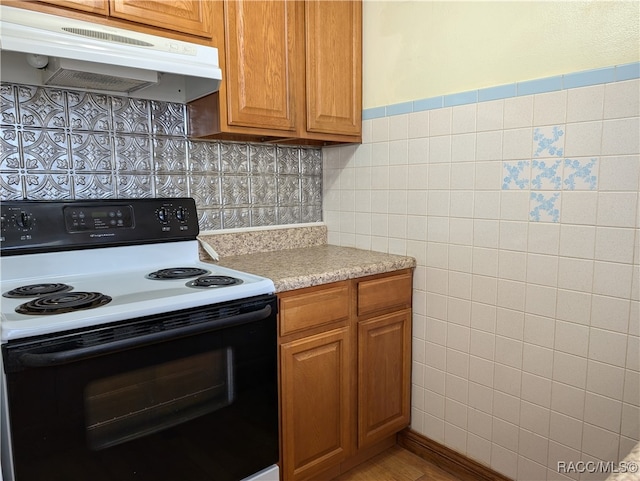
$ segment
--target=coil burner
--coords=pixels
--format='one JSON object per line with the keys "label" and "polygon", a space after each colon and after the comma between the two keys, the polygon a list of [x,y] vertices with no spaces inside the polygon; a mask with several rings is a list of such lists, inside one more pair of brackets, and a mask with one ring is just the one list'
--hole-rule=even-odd
{"label": "coil burner", "polygon": [[242,280],[234,277],[226,276],[220,276],[213,275],[207,276],[200,277],[192,281],[187,282],[186,286],[190,287],[199,288],[219,288],[232,286],[242,284],[243,282]]}
{"label": "coil burner", "polygon": [[150,279],[161,280],[165,280],[184,279],[202,276],[211,273],[205,269],[189,267],[177,267],[175,268],[162,269],[151,273],[145,276]]}
{"label": "coil burner", "polygon": [[66,292],[41,296],[19,306],[15,310],[18,314],[35,315],[47,315],[58,314],[81,310],[91,309],[102,306],[110,302],[112,298],[97,292]]}
{"label": "coil burner", "polygon": [[36,297],[56,293],[71,291],[73,287],[62,283],[42,283],[40,284],[36,284],[21,286],[4,293],[2,295],[7,298],[19,298]]}

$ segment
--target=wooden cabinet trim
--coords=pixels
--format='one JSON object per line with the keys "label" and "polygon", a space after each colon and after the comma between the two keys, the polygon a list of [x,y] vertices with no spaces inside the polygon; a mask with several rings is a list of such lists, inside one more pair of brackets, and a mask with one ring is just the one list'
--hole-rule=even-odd
{"label": "wooden cabinet trim", "polygon": [[350,315],[349,303],[350,283],[346,281],[304,289],[300,291],[291,291],[280,296],[280,335],[285,336],[297,332],[337,321],[347,320]]}
{"label": "wooden cabinet trim", "polygon": [[182,0],[178,2],[170,2],[154,0],[109,0],[110,8],[109,14],[113,17],[180,32],[186,34],[207,38],[211,38],[212,30],[212,14],[209,1],[189,0]]}
{"label": "wooden cabinet trim", "polygon": [[[59,16],[76,19],[101,25],[109,26],[162,37],[212,46],[210,35],[206,37],[195,35],[189,31],[183,31],[175,27],[175,23],[164,26],[152,23],[148,17],[137,18],[117,17],[110,14],[109,5],[109,0],[44,0],[36,1],[14,0],[2,0],[3,5],[26,9]],[[208,4],[216,2],[203,2]],[[167,4],[172,2],[163,2]]]}
{"label": "wooden cabinet trim", "polygon": [[399,274],[395,273],[379,277],[369,278],[364,279],[357,282],[357,310],[358,316],[365,316],[383,310],[411,307],[412,297],[412,272],[408,269]]}
{"label": "wooden cabinet trim", "polygon": [[38,0],[41,2],[53,5],[92,13],[106,16],[109,12],[109,0]]}

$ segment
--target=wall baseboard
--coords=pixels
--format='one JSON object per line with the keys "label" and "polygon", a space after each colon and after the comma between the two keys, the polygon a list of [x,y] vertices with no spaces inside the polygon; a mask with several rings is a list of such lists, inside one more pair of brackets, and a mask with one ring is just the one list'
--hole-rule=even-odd
{"label": "wall baseboard", "polygon": [[442,469],[460,478],[460,481],[512,481],[511,479],[472,459],[420,434],[409,429],[406,429],[397,434],[397,444],[402,447],[437,466]]}

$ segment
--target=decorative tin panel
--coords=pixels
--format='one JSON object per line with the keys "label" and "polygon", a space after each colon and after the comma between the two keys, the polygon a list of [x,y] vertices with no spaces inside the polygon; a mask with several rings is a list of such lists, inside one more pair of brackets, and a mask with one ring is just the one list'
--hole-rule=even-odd
{"label": "decorative tin panel", "polygon": [[277,208],[272,206],[268,207],[256,207],[251,209],[251,222],[252,226],[268,226],[277,224]]}
{"label": "decorative tin panel", "polygon": [[109,107],[109,103],[107,95],[101,94],[95,94],[87,92],[79,92],[71,91],[67,93],[67,98],[69,113],[69,124],[71,129],[77,131],[111,131],[111,115]]}
{"label": "decorative tin panel", "polygon": [[22,182],[24,183],[24,195],[26,199],[41,200],[56,200],[61,199],[74,198],[72,188],[71,176],[65,173],[34,173],[23,174]]}
{"label": "decorative tin panel", "polygon": [[250,210],[247,208],[222,208],[222,227],[227,229],[234,228],[251,227],[250,216]]}
{"label": "decorative tin panel", "polygon": [[277,177],[273,175],[269,176],[266,175],[260,176],[255,175],[250,177],[251,195],[251,204],[262,206],[276,205],[278,196],[277,187]]}
{"label": "decorative tin panel", "polygon": [[23,189],[23,183],[22,183],[24,176],[16,172],[2,172],[0,175],[0,195],[3,200],[15,200],[24,198]]}
{"label": "decorative tin panel", "polygon": [[113,160],[111,141],[112,137],[105,133],[73,133],[70,135],[71,143],[71,152],[74,171],[107,172],[111,172],[115,168],[112,164]]}
{"label": "decorative tin panel", "polygon": [[210,207],[219,207],[222,205],[221,186],[221,180],[219,176],[215,175],[188,175],[191,195],[195,200],[197,205],[202,205]]}
{"label": "decorative tin panel", "polygon": [[177,138],[163,138],[159,137],[154,140],[153,145],[153,151],[154,169],[157,173],[186,174],[186,162],[187,158],[186,147],[187,143],[185,139]]}
{"label": "decorative tin panel", "polygon": [[277,150],[277,158],[278,174],[289,174],[294,175],[300,173],[299,154],[300,149],[296,147],[281,147],[279,146]]}
{"label": "decorative tin panel", "polygon": [[123,134],[114,136],[114,141],[116,168],[119,172],[128,173],[144,173],[149,174],[152,170],[152,152],[151,137],[144,135],[125,135]]}
{"label": "decorative tin panel", "polygon": [[68,135],[63,131],[34,129],[22,131],[22,149],[25,168],[28,170],[49,171],[64,171],[70,168],[68,141]]}
{"label": "decorative tin panel", "polygon": [[247,152],[248,148],[247,144],[235,143],[229,143],[225,144],[221,144],[221,160],[222,172],[236,174],[248,172],[248,154]]}
{"label": "decorative tin panel", "polygon": [[189,144],[189,155],[187,159],[188,167],[188,171],[195,173],[203,173],[216,174],[221,171],[220,160],[220,144],[216,142],[192,141]]}
{"label": "decorative tin panel", "polygon": [[111,101],[113,113],[113,123],[115,131],[126,133],[150,133],[150,114],[149,101],[142,99],[135,99],[116,97],[111,97]]}
{"label": "decorative tin panel", "polygon": [[63,90],[26,86],[17,86],[19,114],[17,121],[19,125],[26,127],[49,128],[66,128],[67,124],[64,94]]}
{"label": "decorative tin panel", "polygon": [[116,198],[149,198],[153,197],[153,191],[152,178],[148,175],[139,175],[135,174],[129,175],[116,175]]}
{"label": "decorative tin panel", "polygon": [[16,125],[18,116],[16,108],[15,93],[15,88],[11,85],[2,84],[0,87],[0,97],[1,101],[0,114],[0,125]]}
{"label": "decorative tin panel", "polygon": [[185,175],[155,175],[155,191],[154,196],[159,197],[189,197],[188,188],[188,184]]}
{"label": "decorative tin panel", "polygon": [[183,136],[185,131],[185,106],[181,104],[151,101],[151,124],[152,132],[157,135],[176,136]]}
{"label": "decorative tin panel", "polygon": [[106,199],[115,197],[115,188],[113,175],[110,173],[77,173],[73,175],[74,198],[79,199]]}
{"label": "decorative tin panel", "polygon": [[244,206],[249,205],[250,201],[249,190],[249,177],[240,175],[224,175],[222,178],[222,202],[223,206]]}
{"label": "decorative tin panel", "polygon": [[22,165],[21,158],[19,151],[19,142],[17,130],[12,126],[8,127],[2,127],[0,137],[0,169],[3,171],[15,171],[21,168]]}
{"label": "decorative tin panel", "polygon": [[250,167],[252,174],[259,175],[263,175],[274,174],[276,171],[276,150],[275,146],[269,145],[249,145]]}
{"label": "decorative tin panel", "polygon": [[321,221],[322,151],[316,148],[186,139],[186,111],[184,105],[113,96],[105,94],[10,84],[0,84],[1,109],[0,114],[0,200],[19,199],[68,199],[121,198],[192,196],[197,202],[201,230]]}

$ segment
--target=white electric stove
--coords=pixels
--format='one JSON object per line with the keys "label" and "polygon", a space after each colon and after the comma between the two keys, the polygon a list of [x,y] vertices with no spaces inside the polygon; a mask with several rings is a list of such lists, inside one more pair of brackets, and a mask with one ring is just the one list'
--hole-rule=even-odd
{"label": "white electric stove", "polygon": [[[189,468],[194,479],[229,480],[278,479],[276,320],[277,304],[272,280],[199,261],[197,214],[194,201],[188,198],[91,201],[27,201],[3,202],[0,268],[0,329],[6,389],[2,415],[3,423],[2,465],[4,479],[36,480],[46,478],[84,481],[90,479],[142,480],[178,479],[189,480]],[[176,439],[186,446],[197,445],[201,458],[194,462],[192,448],[175,452]],[[104,476],[104,464],[117,457],[119,468]],[[40,392],[34,401],[24,400],[29,392]],[[38,446],[43,454],[34,459],[32,446]],[[76,474],[79,465],[84,466],[82,474]]]}
{"label": "white electric stove", "polygon": [[[79,250],[4,257],[0,257],[1,279],[1,337],[2,341],[92,326],[137,317],[234,300],[274,292],[273,282],[268,279],[202,262],[198,258],[198,240],[179,242]],[[35,300],[32,310],[28,306],[17,313],[16,309]],[[43,302],[45,296],[54,297],[49,303]],[[65,311],[65,302],[71,306],[77,305]],[[149,275],[159,271],[161,275]],[[106,299],[97,296],[101,293]]]}

